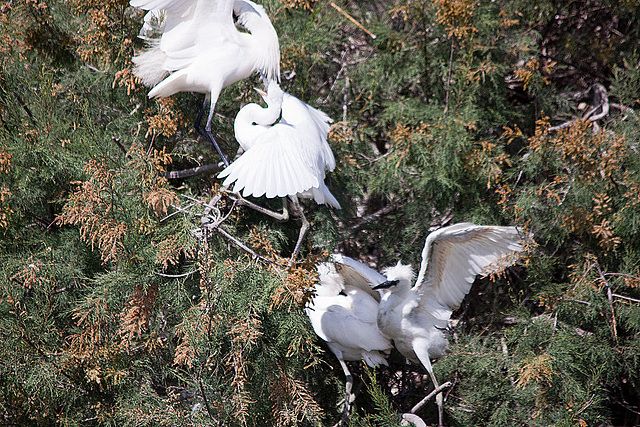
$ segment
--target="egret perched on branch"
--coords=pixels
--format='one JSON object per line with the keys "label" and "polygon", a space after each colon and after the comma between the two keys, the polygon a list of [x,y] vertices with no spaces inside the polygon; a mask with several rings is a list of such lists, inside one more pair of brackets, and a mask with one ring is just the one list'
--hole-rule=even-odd
{"label": "egret perched on branch", "polygon": [[[415,276],[411,266],[399,264],[384,270],[387,280],[372,289],[384,291],[379,308],[377,321],[381,332],[391,339],[398,351],[413,362],[419,362],[425,367],[433,382],[435,389],[439,386],[434,374],[430,359],[444,356],[448,342],[443,332],[454,309],[458,308],[477,275],[485,275],[498,272],[515,262],[522,249],[523,238],[515,227],[481,226],[468,223],[461,223],[439,229],[428,236],[422,254],[422,260],[417,279],[412,287]],[[439,415],[439,425],[442,425],[442,394],[438,392],[436,399]],[[416,405],[412,411],[416,411],[420,405]]]}
{"label": "egret perched on branch", "polygon": [[322,263],[318,267],[319,281],[315,286],[316,294],[309,305],[305,310],[317,335],[324,340],[338,359],[346,377],[344,417],[348,415],[350,405],[356,397],[351,393],[352,377],[345,361],[357,361],[364,360],[370,367],[376,367],[382,364],[387,365],[385,357],[392,347],[391,343],[379,330],[376,322],[380,295],[372,290],[372,286],[384,281],[385,277],[366,266],[350,258],[340,255],[333,255],[333,262]]}
{"label": "egret perched on branch", "polygon": [[[229,164],[228,159],[218,145],[211,131],[211,126],[217,100],[223,88],[248,77],[256,71],[260,72],[269,80],[279,80],[280,66],[280,53],[277,33],[263,7],[248,0],[130,0],[130,5],[150,11],[145,19],[142,36],[148,38],[147,34],[152,33],[154,24],[161,35],[157,38],[148,40],[150,48],[132,59],[135,65],[134,72],[147,86],[153,86],[148,97],[167,97],[182,91],[205,93],[205,101],[195,123],[196,129],[212,143],[224,161],[225,165]],[[199,127],[207,104],[209,104],[209,111],[204,131]],[[238,21],[249,33],[238,31],[233,18],[234,13]]]}
{"label": "egret perched on branch", "polygon": [[[253,103],[246,105],[238,112],[234,124],[235,137],[245,152],[217,176],[224,179],[223,186],[229,186],[234,183],[234,191],[246,196],[274,198],[279,197],[290,197],[302,220],[302,225],[293,255],[297,254],[309,225],[297,198],[312,198],[319,204],[327,204],[340,209],[340,204],[331,193],[324,182],[326,171],[335,169],[335,159],[327,140],[331,119],[325,114],[282,90],[276,82],[272,80],[267,82],[267,93],[260,92],[268,108]],[[275,111],[276,116],[281,113],[281,118],[276,124],[273,116]],[[285,213],[282,220],[289,216]]]}

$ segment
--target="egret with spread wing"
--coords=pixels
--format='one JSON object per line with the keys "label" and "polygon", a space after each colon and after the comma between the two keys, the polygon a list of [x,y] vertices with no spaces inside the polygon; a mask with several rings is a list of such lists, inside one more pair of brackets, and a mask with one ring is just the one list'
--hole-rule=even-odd
{"label": "egret with spread wing", "polygon": [[338,359],[346,377],[344,418],[348,415],[350,405],[356,397],[351,393],[352,377],[345,361],[357,361],[364,360],[370,367],[376,367],[382,364],[386,365],[386,355],[392,347],[391,343],[379,330],[377,324],[377,315],[380,295],[371,289],[372,285],[384,282],[385,277],[366,266],[350,258],[340,255],[333,255],[333,262],[322,263],[318,267],[319,281],[315,286],[316,295],[305,310],[317,335],[324,340]]}
{"label": "egret with spread wing", "polygon": [[[248,77],[255,72],[260,72],[269,80],[279,81],[280,55],[277,33],[263,7],[248,0],[130,0],[130,5],[150,11],[145,18],[142,36],[148,39],[149,49],[133,58],[135,74],[148,86],[153,87],[148,97],[167,97],[182,91],[205,93],[205,101],[196,121],[196,129],[202,134],[200,126],[205,107],[209,103],[209,111],[203,135],[212,143],[224,161],[225,165],[229,164],[228,159],[218,145],[211,130],[211,126],[217,100],[223,88]],[[233,18],[234,13],[238,21],[249,33],[238,31]],[[150,38],[146,35],[152,33],[162,34],[157,38]]]}
{"label": "egret with spread wing", "polygon": [[[262,95],[267,105],[266,109],[255,103],[247,104],[238,112],[234,124],[235,137],[245,152],[217,176],[224,179],[223,186],[234,184],[234,191],[246,196],[274,198],[279,197],[290,197],[302,219],[302,225],[293,255],[297,254],[309,226],[297,197],[312,198],[319,204],[327,204],[340,209],[340,204],[329,190],[324,181],[327,170],[331,171],[336,167],[335,159],[327,140],[331,119],[325,114],[282,90],[274,80],[267,82],[267,93]],[[281,113],[281,119],[275,124],[273,117],[274,112]]]}
{"label": "egret with spread wing", "polygon": [[[430,359],[444,356],[448,342],[443,332],[454,309],[458,308],[477,275],[495,273],[514,263],[523,248],[523,239],[516,227],[480,226],[468,223],[462,223],[439,229],[428,236],[422,254],[422,260],[417,279],[412,287],[415,276],[411,266],[399,264],[384,271],[387,280],[372,289],[384,291],[379,307],[377,323],[382,333],[392,340],[398,351],[413,362],[420,362],[426,369],[435,387],[439,386],[434,374]],[[439,426],[443,422],[442,393],[437,393],[436,398],[439,415]]]}

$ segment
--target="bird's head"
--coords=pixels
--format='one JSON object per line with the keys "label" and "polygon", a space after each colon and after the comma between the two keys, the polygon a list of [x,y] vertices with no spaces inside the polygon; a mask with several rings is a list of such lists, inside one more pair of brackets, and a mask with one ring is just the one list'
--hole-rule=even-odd
{"label": "bird's head", "polygon": [[379,284],[372,289],[377,290],[383,290],[387,289],[392,292],[395,292],[407,290],[411,287],[415,277],[415,273],[410,265],[404,265],[399,262],[394,266],[386,268],[383,272],[387,279],[385,282]]}
{"label": "bird's head", "polygon": [[268,79],[263,76],[263,80],[266,90],[266,92],[257,88],[254,88],[255,91],[260,94],[263,99],[268,106],[273,107],[280,108],[284,96],[284,92],[277,82],[277,81],[272,79]]}
{"label": "bird's head", "polygon": [[335,265],[331,263],[322,263],[317,266],[318,278],[318,282],[314,285],[315,292],[318,297],[330,297],[337,296],[340,292],[344,290],[344,279],[336,270]]}

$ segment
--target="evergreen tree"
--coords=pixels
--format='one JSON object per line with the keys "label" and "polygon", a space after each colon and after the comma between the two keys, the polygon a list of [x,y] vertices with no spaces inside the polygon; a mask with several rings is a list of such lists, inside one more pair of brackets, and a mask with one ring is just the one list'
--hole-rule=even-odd
{"label": "evergreen tree", "polygon": [[[380,269],[399,259],[415,265],[430,229],[454,222],[519,226],[534,233],[536,242],[522,262],[502,277],[478,279],[455,318],[450,354],[433,365],[438,379],[454,382],[445,397],[445,421],[451,425],[636,425],[640,423],[640,166],[639,156],[640,11],[634,1],[591,0],[584,2],[435,0],[431,2],[402,0],[362,1],[263,0],[282,44],[282,88],[334,118],[330,141],[338,166],[326,181],[344,209],[303,204],[313,226],[301,256],[291,268],[288,261],[300,226],[295,218],[282,224],[236,203],[219,190],[217,155],[191,126],[202,103],[201,95],[181,93],[165,99],[148,100],[148,91],[132,74],[131,58],[144,44],[136,37],[144,14],[123,0],[13,0],[0,3],[0,345],[0,412],[5,425],[336,425],[344,379],[337,361],[316,337],[302,309],[311,296],[316,265],[336,250]],[[355,426],[392,425],[430,390],[430,381],[421,367],[409,365],[394,351],[388,368],[375,371],[353,364],[358,394],[349,423]],[[261,83],[256,76],[223,89],[212,125],[225,151],[236,153],[232,122],[242,104],[260,101],[251,88]],[[432,402],[417,414],[430,424],[438,418]],[[280,201],[257,200],[260,204],[278,209]]]}

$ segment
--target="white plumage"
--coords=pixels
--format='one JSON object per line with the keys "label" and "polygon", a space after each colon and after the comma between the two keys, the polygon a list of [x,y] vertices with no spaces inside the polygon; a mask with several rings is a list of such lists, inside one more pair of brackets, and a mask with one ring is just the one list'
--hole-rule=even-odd
{"label": "white plumage", "polygon": [[[427,237],[422,254],[422,260],[416,283],[412,286],[415,275],[410,266],[399,264],[384,270],[387,281],[373,288],[384,291],[378,311],[378,325],[382,333],[393,340],[395,346],[405,357],[424,366],[431,377],[436,389],[438,384],[433,371],[430,359],[444,356],[448,342],[443,332],[454,309],[458,308],[477,275],[485,275],[499,271],[516,262],[517,254],[523,250],[522,242],[523,238],[515,227],[481,226],[468,223],[461,223],[437,230]],[[439,412],[439,421],[442,426],[442,393],[436,396]]]}
{"label": "white plumage", "polygon": [[[379,295],[371,289],[372,285],[385,281],[385,277],[352,259],[339,255],[334,255],[333,262],[323,263],[318,266],[319,281],[315,287],[316,295],[305,310],[317,335],[325,341],[338,359],[346,377],[346,397],[345,414],[348,413],[348,407],[355,397],[351,395],[352,378],[345,361],[358,361],[363,360],[372,368],[386,363],[385,357],[392,347],[391,343],[378,329],[377,318]],[[370,283],[366,277],[373,278]]]}
{"label": "white plumage", "polygon": [[[205,130],[207,136],[228,164],[226,157],[221,153],[211,131],[211,124],[217,100],[222,89],[259,71],[269,80],[279,80],[280,54],[277,34],[263,7],[248,0],[131,0],[130,5],[151,11],[146,18],[141,35],[149,41],[149,48],[132,59],[135,65],[134,72],[146,85],[153,86],[148,97],[166,97],[182,91],[205,93],[210,107]],[[234,12],[238,21],[249,33],[238,31],[233,18]],[[154,33],[161,33],[159,38],[148,37]]]}
{"label": "white plumage", "polygon": [[[234,122],[235,138],[245,151],[237,160],[219,174],[218,178],[226,178],[222,185],[229,186],[234,183],[234,190],[246,196],[274,198],[275,197],[299,197],[312,198],[319,204],[329,204],[340,209],[339,203],[331,193],[324,182],[326,171],[332,171],[336,165],[334,156],[327,141],[331,120],[326,114],[312,107],[282,90],[276,82],[272,81],[268,83],[265,101],[269,107],[263,108],[257,104],[248,104],[239,111]],[[276,124],[273,113],[279,113],[281,104],[281,118]]]}

